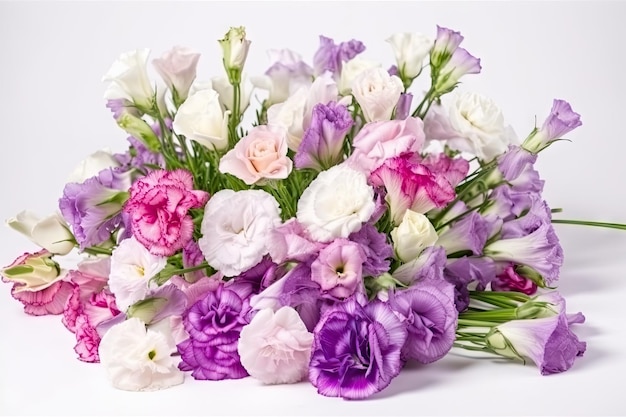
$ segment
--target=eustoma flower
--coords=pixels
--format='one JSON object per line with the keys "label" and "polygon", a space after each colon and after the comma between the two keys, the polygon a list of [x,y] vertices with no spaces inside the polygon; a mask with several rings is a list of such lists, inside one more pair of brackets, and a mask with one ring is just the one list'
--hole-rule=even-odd
{"label": "eustoma flower", "polygon": [[130,189],[130,197],[123,209],[130,216],[133,235],[141,243],[154,255],[169,256],[185,246],[192,237],[193,227],[193,220],[188,213],[189,209],[203,207],[209,197],[207,192],[193,189],[193,178],[187,170],[178,170],[172,171],[158,170],[151,173],[135,182]]}
{"label": "eustoma flower", "polygon": [[530,135],[524,142],[522,146],[526,149],[533,153],[537,153],[544,149],[555,141],[561,138],[566,134],[578,127],[582,125],[579,114],[573,111],[570,104],[567,101],[555,99],[550,113],[539,130]]}
{"label": "eustoma flower", "polygon": [[187,47],[176,46],[166,52],[159,58],[152,60],[154,66],[172,92],[173,96],[175,102],[182,102],[187,98],[191,85],[196,76],[196,69],[200,54]]}
{"label": "eustoma flower", "polygon": [[407,330],[405,326],[386,303],[376,300],[366,303],[365,300],[354,297],[327,310],[315,328],[312,354],[309,372],[309,379],[322,395],[350,399],[363,399],[384,389],[400,371],[402,367],[401,351],[407,338]]}
{"label": "eustoma flower", "polygon": [[6,222],[9,226],[25,235],[36,244],[49,252],[62,255],[68,254],[74,247],[74,238],[67,224],[61,216],[56,213],[44,218],[40,218],[30,211],[22,211]]}

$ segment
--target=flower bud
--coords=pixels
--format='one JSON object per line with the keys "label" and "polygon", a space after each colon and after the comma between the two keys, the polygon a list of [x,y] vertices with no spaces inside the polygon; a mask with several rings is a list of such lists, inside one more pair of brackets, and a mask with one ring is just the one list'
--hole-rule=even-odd
{"label": "flower bud", "polygon": [[394,244],[396,255],[401,261],[408,262],[417,258],[424,248],[432,245],[438,240],[438,236],[433,226],[425,215],[407,209],[400,224],[400,225],[392,230],[391,234]]}
{"label": "flower bud", "polygon": [[222,40],[218,40],[223,51],[223,64],[231,84],[239,84],[241,80],[241,73],[246,60],[249,48],[251,42],[246,39],[245,27],[241,26],[242,27],[231,27]]}

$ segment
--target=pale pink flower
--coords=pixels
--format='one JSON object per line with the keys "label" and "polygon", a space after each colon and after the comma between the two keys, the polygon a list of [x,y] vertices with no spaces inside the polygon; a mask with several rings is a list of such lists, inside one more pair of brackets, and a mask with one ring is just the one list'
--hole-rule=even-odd
{"label": "pale pink flower", "polygon": [[238,350],[242,365],[251,376],[267,384],[279,384],[299,382],[307,375],[313,337],[309,332],[295,309],[285,306],[275,312],[269,308],[259,311],[250,322],[241,331],[238,343]]}
{"label": "pale pink flower", "polygon": [[363,265],[367,258],[361,246],[346,239],[336,239],[329,245],[320,251],[318,258],[311,264],[311,279],[320,285],[322,293],[330,295],[337,298],[345,298],[355,293],[359,287],[363,285],[362,269]]}
{"label": "pale pink flower", "polygon": [[178,46],[174,46],[171,50],[167,51],[159,58],[154,59],[152,62],[155,68],[170,89],[176,92],[175,94],[178,100],[182,100],[186,99],[192,83],[196,77],[196,69],[200,54],[187,47]]}
{"label": "pale pink flower", "polygon": [[292,170],[293,162],[287,155],[288,148],[285,129],[277,126],[260,125],[254,128],[244,137],[227,153],[220,160],[219,168],[221,172],[231,174],[239,178],[249,185],[262,182],[268,179],[286,179]]}
{"label": "pale pink flower", "polygon": [[272,230],[269,234],[269,254],[273,261],[280,264],[286,261],[299,261],[304,262],[317,253],[323,244],[315,241],[307,234],[303,225],[298,222],[294,217],[283,224]]}
{"label": "pale pink flower", "polygon": [[207,201],[209,196],[207,192],[193,189],[193,177],[187,170],[178,169],[173,171],[156,170],[144,177],[137,180],[130,189],[130,197],[124,207],[124,212],[130,216],[131,228],[134,237],[155,255],[170,256],[185,246],[193,236],[193,220],[188,214],[189,209],[202,207]]}
{"label": "pale pink flower", "polygon": [[409,117],[403,120],[380,121],[366,124],[353,139],[354,151],[346,162],[351,167],[367,174],[382,165],[386,160],[408,152],[415,153],[420,151],[424,142],[423,122],[418,118]]}

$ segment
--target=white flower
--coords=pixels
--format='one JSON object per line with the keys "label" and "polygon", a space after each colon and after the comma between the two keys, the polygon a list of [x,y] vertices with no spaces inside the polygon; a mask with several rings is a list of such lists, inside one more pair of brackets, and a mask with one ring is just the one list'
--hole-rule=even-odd
{"label": "white flower", "polygon": [[437,233],[429,220],[425,215],[413,211],[409,209],[405,211],[400,225],[391,231],[395,251],[397,256],[401,261],[408,262],[418,257],[422,250],[426,247],[431,246],[437,241],[438,237]]}
{"label": "white flower", "polygon": [[189,139],[193,140],[210,149],[225,150],[228,146],[228,120],[230,111],[223,112],[219,100],[218,93],[212,89],[203,89],[188,97],[186,101],[181,105],[177,112],[173,122],[173,128],[176,134],[183,135]]}
{"label": "white flower", "polygon": [[147,108],[151,106],[154,94],[153,88],[147,73],[147,61],[150,50],[144,48],[122,53],[112,65],[107,74],[103,77],[103,81],[110,81],[112,84],[105,94],[105,99],[127,99],[135,102],[136,104]]}
{"label": "white flower", "polygon": [[251,376],[267,384],[279,384],[300,382],[307,374],[313,339],[313,335],[307,329],[296,310],[288,306],[279,309],[276,313],[271,309],[264,309],[258,312],[249,324],[242,328],[238,345],[238,351],[243,366]]}
{"label": "white flower", "polygon": [[164,268],[167,262],[167,258],[157,256],[152,254],[140,243],[133,237],[123,240],[113,252],[111,258],[111,270],[108,283],[111,291],[115,294],[116,304],[121,311],[125,311],[130,305],[144,298],[150,288],[156,287],[156,284],[150,283],[150,279]]}
{"label": "white flower", "polygon": [[63,218],[57,213],[41,218],[31,211],[25,210],[16,215],[16,217],[7,220],[7,225],[29,238],[32,242],[54,254],[67,255],[74,247],[74,237],[70,231],[69,227]]}
{"label": "white flower", "polygon": [[179,46],[174,46],[171,50],[167,51],[159,58],[154,59],[152,62],[157,71],[170,90],[176,90],[176,96],[181,101],[187,98],[190,87],[196,76],[196,69],[200,54],[190,48]]}
{"label": "white flower", "polygon": [[298,202],[297,213],[297,218],[300,223],[305,226],[312,238],[321,242],[328,242],[339,237],[347,238],[350,234],[359,230],[364,222],[368,221],[375,209],[373,188],[367,184],[367,179],[364,174],[351,168],[344,164],[340,164],[320,173],[302,194]]}
{"label": "white flower", "polygon": [[423,61],[430,51],[434,43],[432,39],[422,34],[412,33],[396,33],[386,40],[391,44],[396,60],[398,70],[405,78],[412,79],[419,75],[422,69]]}
{"label": "white flower", "polygon": [[371,61],[356,57],[344,64],[342,67],[340,79],[338,84],[339,92],[343,95],[347,95],[352,93],[352,85],[354,81],[360,74],[366,70],[374,68],[379,68],[382,66],[380,62]]}
{"label": "white flower", "polygon": [[162,333],[152,330],[146,330],[145,324],[139,318],[132,318],[113,326],[103,336],[99,346],[99,357],[114,387],[119,389],[131,391],[152,391],[166,388],[183,383],[184,375],[177,367],[177,360],[170,355],[176,352],[176,348]]}
{"label": "white flower", "polygon": [[82,183],[86,180],[96,175],[103,170],[109,168],[119,167],[120,165],[119,161],[112,155],[109,149],[102,149],[93,153],[79,163],[72,172],[66,182],[71,182]]}
{"label": "white flower", "polygon": [[390,75],[387,71],[381,68],[372,68],[362,72],[354,81],[352,85],[352,91],[363,112],[366,122],[381,121],[390,120],[394,109],[404,89],[402,82],[399,77]]}
{"label": "white flower", "polygon": [[[232,113],[234,88],[230,83],[227,77],[213,77],[211,81],[212,88],[218,93],[218,98],[222,108],[225,111],[230,109]],[[243,114],[249,105],[251,93],[251,89],[245,77],[243,77],[240,87],[240,102],[239,106],[240,114]]]}
{"label": "white flower", "polygon": [[274,125],[279,126],[287,130],[287,144],[290,150],[296,151],[301,143],[304,132],[303,124],[304,122],[304,111],[307,103],[308,91],[307,87],[300,87],[294,94],[290,96],[283,102],[273,105],[268,109],[267,114],[268,125]]}
{"label": "white flower", "polygon": [[202,222],[201,229],[203,236],[199,239],[198,244],[207,261],[211,266],[229,277],[238,275],[260,262],[269,251],[268,244],[271,231],[280,224],[280,211],[278,203],[273,196],[262,190],[247,190],[236,192],[229,189],[219,191],[212,196],[205,207],[204,217]]}
{"label": "white flower", "polygon": [[505,126],[502,112],[495,102],[488,98],[479,94],[468,92],[454,96],[451,103],[446,107],[432,107],[425,119],[425,132],[427,140],[437,139],[446,141],[447,145],[453,149],[471,153],[486,163],[495,157],[503,153],[508,149],[508,145],[516,141],[515,134],[509,126]]}

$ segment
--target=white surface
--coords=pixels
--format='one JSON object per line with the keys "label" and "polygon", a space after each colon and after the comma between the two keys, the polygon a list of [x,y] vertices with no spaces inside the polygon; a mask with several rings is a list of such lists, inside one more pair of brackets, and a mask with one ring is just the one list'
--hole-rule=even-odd
{"label": "white surface", "polygon": [[[253,42],[246,72],[258,74],[267,68],[266,49],[287,47],[298,51],[310,62],[318,43],[318,33],[340,40],[361,39],[368,47],[363,57],[383,61],[388,68],[394,57],[384,39],[396,31],[420,31],[434,36],[437,24],[460,30],[465,37],[464,47],[482,59],[483,74],[466,78],[462,88],[483,93],[497,101],[520,137],[534,126],[535,115],[541,124],[555,97],[567,99],[582,116],[583,126],[569,136],[572,142],[562,142],[543,152],[537,166],[546,182],[545,197],[552,207],[564,207],[562,217],[626,223],[623,182],[626,177],[623,98],[626,94],[623,60],[625,4],[593,2],[581,3],[552,2],[426,3],[413,2],[349,3],[117,3],[0,3],[0,111],[1,129],[0,176],[2,196],[0,219],[7,219],[26,207],[44,215],[54,210],[67,176],[82,158],[103,146],[122,152],[126,135],[116,126],[102,98],[104,86],[99,80],[119,53],[139,47],[151,47],[154,57],[175,44],[188,45],[202,52],[199,77],[207,79],[222,71],[217,43],[230,25],[245,25]],[[621,309],[626,291],[626,232],[557,225],[566,256],[560,286],[571,311],[584,311],[588,322],[576,332],[589,343],[586,355],[564,374],[544,377],[532,366],[450,356],[430,366],[406,368],[387,390],[367,401],[351,402],[319,396],[310,384],[266,387],[251,379],[205,383],[188,377],[183,385],[156,393],[130,393],[111,389],[100,366],[76,361],[72,347],[75,341],[57,317],[28,317],[9,295],[10,285],[0,283],[0,413],[60,415],[300,415],[612,415],[626,413],[622,380],[626,367],[626,332]],[[0,228],[0,263],[5,266],[21,253],[36,249],[30,242],[5,226]]]}

